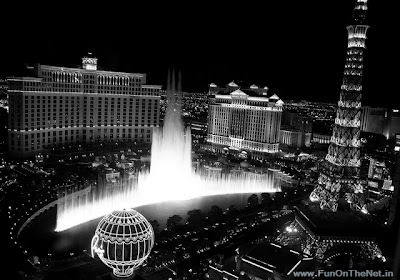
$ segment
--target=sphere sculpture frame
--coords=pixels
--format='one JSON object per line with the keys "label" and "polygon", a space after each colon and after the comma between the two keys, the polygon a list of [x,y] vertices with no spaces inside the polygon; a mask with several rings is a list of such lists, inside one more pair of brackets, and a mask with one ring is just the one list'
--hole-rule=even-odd
{"label": "sphere sculpture frame", "polygon": [[117,210],[103,217],[96,229],[91,244],[91,251],[93,259],[96,253],[104,264],[113,269],[113,274],[117,277],[129,277],[133,275],[135,270],[143,263],[150,253],[154,245],[154,231],[151,225],[142,214],[132,209],[127,210],[123,210]]}

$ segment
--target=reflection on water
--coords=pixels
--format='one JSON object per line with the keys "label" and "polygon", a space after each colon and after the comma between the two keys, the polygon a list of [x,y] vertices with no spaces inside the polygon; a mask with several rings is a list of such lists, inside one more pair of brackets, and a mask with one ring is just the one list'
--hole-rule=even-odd
{"label": "reflection on water", "polygon": [[[101,218],[95,219],[61,232],[55,232],[54,229],[56,221],[56,209],[52,208],[35,219],[22,233],[20,239],[24,247],[35,254],[41,256],[46,256],[49,252],[55,257],[69,257],[71,252],[79,254],[84,250],[90,251],[90,242],[97,225]],[[134,209],[139,212],[148,220],[158,220],[161,229],[165,228],[167,218],[175,214],[181,215],[185,221],[188,211],[195,209],[199,209],[206,213],[210,210],[212,205],[217,205],[224,210],[234,204],[238,209],[246,206],[248,198],[251,194],[230,194],[196,198],[188,200],[180,201],[161,202],[156,204],[141,206]]]}

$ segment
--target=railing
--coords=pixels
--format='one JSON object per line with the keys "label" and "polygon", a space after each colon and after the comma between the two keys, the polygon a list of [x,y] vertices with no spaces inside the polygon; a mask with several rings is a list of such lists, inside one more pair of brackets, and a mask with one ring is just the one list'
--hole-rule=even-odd
{"label": "railing", "polygon": [[56,200],[46,205],[38,210],[25,221],[19,229],[17,233],[17,238],[18,238],[23,229],[32,221],[38,216],[44,212],[45,211],[57,205],[58,203],[63,202],[72,198],[74,198],[82,196],[89,193],[91,191],[91,187],[90,186],[86,188],[76,192],[70,194]]}

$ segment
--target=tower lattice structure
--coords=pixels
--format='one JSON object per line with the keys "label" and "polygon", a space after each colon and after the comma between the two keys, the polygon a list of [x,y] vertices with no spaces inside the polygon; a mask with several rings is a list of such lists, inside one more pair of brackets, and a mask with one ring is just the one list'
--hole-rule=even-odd
{"label": "tower lattice structure", "polygon": [[333,212],[337,211],[339,198],[343,197],[350,205],[351,209],[366,211],[363,192],[364,188],[362,180],[359,179],[360,161],[360,124],[362,89],[363,57],[365,48],[366,34],[369,26],[364,24],[366,19],[367,7],[367,0],[357,0],[352,16],[353,24],[347,27],[348,35],[348,43],[346,60],[343,80],[340,93],[333,132],[328,150],[318,181],[318,185],[313,191],[310,196],[310,201],[320,201],[320,209]]}

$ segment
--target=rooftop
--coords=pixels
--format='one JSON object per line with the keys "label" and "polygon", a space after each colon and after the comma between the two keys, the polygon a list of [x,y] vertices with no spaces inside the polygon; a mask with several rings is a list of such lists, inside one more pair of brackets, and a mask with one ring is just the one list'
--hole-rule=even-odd
{"label": "rooftop", "polygon": [[300,205],[296,207],[296,217],[300,218],[313,233],[318,236],[330,236],[371,238],[376,237],[378,233],[381,229],[378,224],[372,221],[371,217],[367,214],[360,213],[349,210],[351,209],[346,209],[347,203],[340,200],[339,203],[338,211],[331,213],[321,210],[318,203],[307,202],[307,205]]}
{"label": "rooftop", "polygon": [[[234,92],[241,92],[249,96],[254,97],[268,97],[266,96],[261,94],[256,92],[256,91],[249,89],[242,89],[242,88],[235,91]],[[225,95],[229,96],[233,92],[229,92],[219,91],[210,95]]]}
{"label": "rooftop", "polygon": [[233,80],[232,82],[230,82],[227,86],[233,87],[237,87],[239,86],[235,83],[234,82]]}

